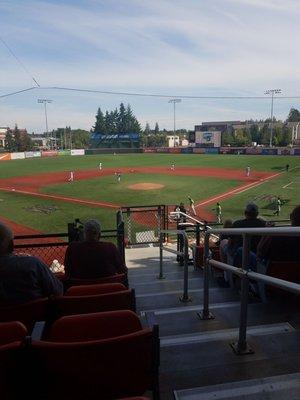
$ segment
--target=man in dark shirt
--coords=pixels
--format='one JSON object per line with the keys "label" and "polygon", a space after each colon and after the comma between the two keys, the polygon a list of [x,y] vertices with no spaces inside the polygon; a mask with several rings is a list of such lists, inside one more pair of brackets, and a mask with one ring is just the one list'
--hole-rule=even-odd
{"label": "man in dark shirt", "polygon": [[[233,223],[232,228],[262,228],[266,226],[266,221],[265,221],[257,217],[259,213],[257,205],[253,203],[249,203],[246,207],[244,212],[245,218],[243,219],[237,220]],[[243,239],[241,235],[233,235],[229,238],[227,250],[227,254],[233,263],[233,265],[241,267]],[[260,240],[260,236],[251,236],[250,243],[250,266],[254,269],[256,265],[256,258],[255,254],[257,249],[257,246]]]}
{"label": "man in dark shirt", "polygon": [[63,287],[61,282],[53,275],[48,266],[44,264],[41,260],[32,256],[13,254],[13,232],[5,225],[0,222],[0,306],[6,306],[24,303],[43,297],[47,297],[51,295],[59,295],[63,294]]}
{"label": "man in dark shirt", "polygon": [[104,277],[127,272],[127,268],[123,261],[117,248],[113,243],[99,241],[101,236],[101,228],[100,223],[96,220],[88,220],[84,225],[84,241],[80,242],[73,242],[68,246],[65,257],[65,272],[67,278],[87,279],[91,279]]}

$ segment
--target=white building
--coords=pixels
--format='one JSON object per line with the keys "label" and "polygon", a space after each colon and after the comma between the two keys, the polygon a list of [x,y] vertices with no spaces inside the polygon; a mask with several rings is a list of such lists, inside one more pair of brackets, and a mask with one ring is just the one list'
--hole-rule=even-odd
{"label": "white building", "polygon": [[5,140],[6,134],[9,129],[8,127],[0,127],[0,148],[4,148],[5,146]]}
{"label": "white building", "polygon": [[169,147],[178,147],[180,143],[179,136],[175,136],[174,135],[170,136],[167,136],[168,146]]}

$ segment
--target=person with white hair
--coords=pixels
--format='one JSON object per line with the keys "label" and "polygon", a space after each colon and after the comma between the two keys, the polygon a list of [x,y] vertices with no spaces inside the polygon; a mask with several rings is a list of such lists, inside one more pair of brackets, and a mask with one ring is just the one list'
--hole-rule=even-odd
{"label": "person with white hair", "polygon": [[4,224],[0,222],[0,306],[6,306],[20,304],[34,300],[38,298],[59,295],[63,295],[63,285],[50,270],[51,269],[37,257],[21,254],[14,254],[13,234],[10,228]]}
{"label": "person with white hair", "polygon": [[127,268],[116,246],[110,242],[101,241],[101,226],[99,220],[91,219],[84,224],[84,240],[71,242],[66,251],[64,264],[66,276],[67,278],[88,279],[95,279],[127,272]]}

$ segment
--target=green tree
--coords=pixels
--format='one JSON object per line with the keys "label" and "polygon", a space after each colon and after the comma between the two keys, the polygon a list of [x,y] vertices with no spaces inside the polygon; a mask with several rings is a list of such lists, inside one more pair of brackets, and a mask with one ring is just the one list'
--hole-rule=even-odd
{"label": "green tree", "polygon": [[121,134],[128,133],[126,132],[128,125],[128,111],[127,113],[123,103],[121,103],[119,109],[118,115],[117,130],[118,133]]}
{"label": "green tree", "polygon": [[72,136],[73,144],[73,148],[81,149],[85,149],[89,147],[90,133],[88,131],[80,129],[74,129],[76,130],[72,130]]}
{"label": "green tree", "polygon": [[296,122],[300,121],[300,114],[299,110],[295,109],[296,108],[291,108],[289,114],[287,118],[287,122]]}
{"label": "green tree", "polygon": [[99,106],[97,113],[95,117],[96,118],[96,122],[93,128],[92,127],[92,132],[96,132],[105,134],[106,133],[105,131],[106,127],[104,115],[100,107]]}
{"label": "green tree", "polygon": [[262,143],[261,142],[261,134],[259,130],[259,128],[257,124],[251,124],[249,132],[250,132],[251,140],[252,142],[256,142],[258,144]]}
{"label": "green tree", "polygon": [[159,132],[159,127],[158,122],[156,122],[154,132],[157,136],[158,135],[160,131]]}
{"label": "green tree", "polygon": [[146,135],[150,135],[151,132],[149,123],[147,122],[145,127],[144,134]]}
{"label": "green tree", "polygon": [[5,148],[8,152],[12,152],[17,151],[17,147],[16,145],[15,138],[13,136],[11,131],[7,131],[5,138]]}

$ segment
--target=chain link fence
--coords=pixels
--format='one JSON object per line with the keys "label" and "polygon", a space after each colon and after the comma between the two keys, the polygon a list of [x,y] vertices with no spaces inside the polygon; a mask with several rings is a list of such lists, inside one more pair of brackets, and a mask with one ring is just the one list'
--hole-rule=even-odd
{"label": "chain link fence", "polygon": [[153,206],[143,206],[123,207],[121,210],[124,222],[125,238],[126,245],[149,244],[159,244],[159,237],[158,232],[167,228],[167,213],[165,205],[155,205]]}

